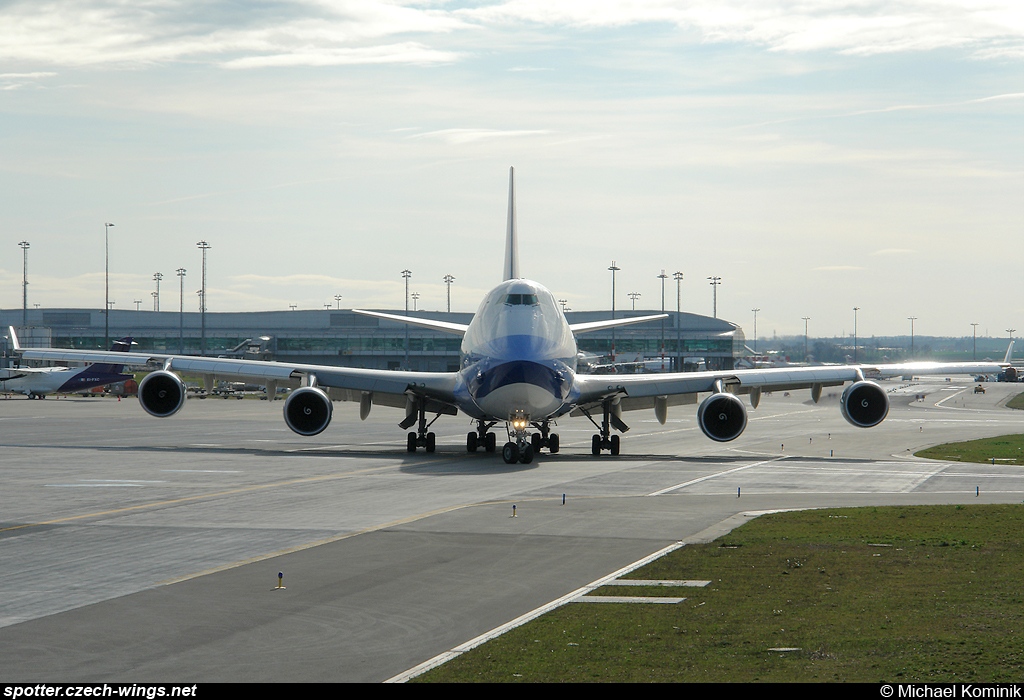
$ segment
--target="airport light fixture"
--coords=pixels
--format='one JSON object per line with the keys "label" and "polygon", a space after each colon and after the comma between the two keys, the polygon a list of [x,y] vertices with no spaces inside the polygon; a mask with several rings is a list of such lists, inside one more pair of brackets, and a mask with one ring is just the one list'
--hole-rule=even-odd
{"label": "airport light fixture", "polygon": [[557,300],[561,306],[563,313],[566,311],[567,307],[566,308],[567,300],[568,299],[559,299]]}
{"label": "airport light fixture", "polygon": [[451,286],[455,279],[453,275],[447,273],[443,278],[447,288],[447,312],[450,313],[451,311]]}
{"label": "airport light fixture", "polygon": [[[615,320],[615,273],[621,269],[616,265],[616,261],[613,260],[607,269],[612,272],[612,282],[611,311],[612,319]],[[612,331],[611,346],[611,359],[614,364],[615,358],[615,339],[616,335],[614,325],[611,330]]]}
{"label": "airport light fixture", "polygon": [[808,322],[811,317],[801,317],[805,324],[805,334],[804,351],[805,349],[804,357],[804,361],[807,361],[808,353]]}
{"label": "airport light fixture", "polygon": [[159,312],[160,308],[159,309],[160,282],[163,278],[163,274],[159,272],[154,274],[153,278],[156,283],[156,289],[153,294],[154,300],[154,311]]}
{"label": "airport light fixture", "polygon": [[[662,369],[664,372],[665,342],[665,319],[661,318],[660,339],[660,353],[662,361]],[[665,285],[667,278],[667,276],[663,268],[657,277],[661,280],[661,312],[664,316],[665,308]]]}
{"label": "airport light fixture", "polygon": [[176,271],[177,276],[179,276],[180,291],[179,312],[179,354],[184,354],[183,333],[183,298],[184,280],[186,273],[186,268],[178,268]]}
{"label": "airport light fixture", "polygon": [[207,252],[212,246],[204,240],[197,242],[197,246],[202,252],[202,273],[200,300],[201,328],[201,341],[200,352],[201,356],[205,356],[206,352],[205,319],[205,315],[207,307],[206,285],[207,279]]}
{"label": "airport light fixture", "polygon": [[1016,329],[1009,328],[1011,329],[1005,329],[1008,333],[1010,342],[1013,342],[1013,333],[1014,333]]}
{"label": "airport light fixture", "polygon": [[[401,272],[405,285],[405,315],[408,316],[409,306],[409,280],[412,274],[410,270],[406,269]],[[408,370],[409,364],[409,335],[408,324],[404,324],[405,328],[404,357],[404,368]]]}
{"label": "airport light fixture", "polygon": [[917,317],[907,317],[907,319],[911,321],[911,337],[910,354],[910,358],[913,359],[915,353],[914,350],[914,340],[915,334],[914,327],[914,323],[917,319]]}
{"label": "airport light fixture", "polygon": [[681,282],[684,278],[684,274],[680,271],[673,272],[673,278],[677,284],[677,313],[676,318],[677,340],[677,353],[678,359],[676,371],[683,371],[683,358],[681,342]]}
{"label": "airport light fixture", "polygon": [[340,302],[344,295],[338,294],[334,296],[334,298],[337,304],[337,309],[340,310]]}
{"label": "airport light fixture", "polygon": [[23,250],[23,318],[22,325],[27,327],[27,260],[28,250],[30,247],[30,243],[23,240],[17,244]]}
{"label": "airport light fixture", "polygon": [[289,304],[289,307],[291,311],[295,311],[297,307],[297,305],[295,304]]}
{"label": "airport light fixture", "polygon": [[762,309],[758,308],[752,309],[753,314],[753,325],[754,341],[754,345],[753,349],[755,354],[757,353],[757,313]]}
{"label": "airport light fixture", "polygon": [[420,293],[414,292],[410,295],[413,300],[413,308],[414,312],[418,310],[417,302],[420,297]]}
{"label": "airport light fixture", "polygon": [[109,335],[109,311],[111,304],[109,297],[109,228],[115,225],[108,222],[104,224],[105,228],[105,305],[104,309],[105,329],[105,343],[103,347],[105,349],[110,346]]}
{"label": "airport light fixture", "polygon": [[721,282],[721,278],[717,276],[709,276],[708,278],[710,284],[713,288],[713,317],[717,319],[717,287]]}
{"label": "airport light fixture", "polygon": [[854,315],[854,353],[853,360],[855,364],[857,361],[857,348],[858,344],[857,335],[857,313],[861,307],[853,307]]}
{"label": "airport light fixture", "polygon": [[641,297],[641,292],[630,292],[626,295],[629,296],[632,301],[632,310],[635,311],[636,300]]}
{"label": "airport light fixture", "polygon": [[979,323],[971,323],[973,330],[972,357],[972,361],[976,361],[976,330]]}
{"label": "airport light fixture", "polygon": [[142,302],[142,300],[135,299],[133,303],[135,303],[136,307],[136,311],[140,311],[140,307]]}

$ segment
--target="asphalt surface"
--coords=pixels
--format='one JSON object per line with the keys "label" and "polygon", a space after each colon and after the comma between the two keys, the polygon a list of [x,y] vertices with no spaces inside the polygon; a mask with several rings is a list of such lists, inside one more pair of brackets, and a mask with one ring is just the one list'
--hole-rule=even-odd
{"label": "asphalt surface", "polygon": [[0,682],[383,681],[676,542],[710,538],[745,520],[735,515],[782,508],[908,503],[1021,502],[1024,498],[1024,468],[925,461],[910,456],[921,447],[947,441],[1024,432],[1024,413],[1002,407],[1023,386],[988,384],[986,394],[973,394],[973,382],[940,379],[887,384],[893,404],[886,422],[873,429],[857,429],[840,418],[837,391],[813,405],[806,393],[765,395],[741,438],[723,445],[704,438],[696,424],[694,406],[673,408],[664,427],[645,411],[624,414],[630,428],[618,457],[589,455],[592,426],[584,419],[564,420],[559,427],[563,450],[525,465],[505,465],[498,455],[465,453],[469,420],[445,417],[437,422],[438,452],[406,454],[399,412],[378,407],[365,423],[358,420],[358,405],[337,404],[331,428],[313,439],[294,435],[283,425],[281,401],[191,400],[176,417],[155,420],[132,400],[92,399],[0,400]]}

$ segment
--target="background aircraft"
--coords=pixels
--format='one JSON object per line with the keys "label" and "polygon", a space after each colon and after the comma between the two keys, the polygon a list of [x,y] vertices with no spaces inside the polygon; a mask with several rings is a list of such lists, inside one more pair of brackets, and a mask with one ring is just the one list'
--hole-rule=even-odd
{"label": "background aircraft", "polygon": [[[560,451],[559,436],[551,430],[560,416],[586,416],[597,428],[591,442],[592,454],[620,452],[620,434],[629,430],[622,417],[624,411],[651,407],[661,424],[665,422],[669,405],[696,404],[698,393],[710,393],[698,406],[697,419],[704,434],[716,441],[735,440],[747,425],[746,408],[737,395],[746,393],[756,409],[762,390],[809,389],[817,402],[823,387],[852,383],[842,394],[841,411],[854,426],[871,427],[885,419],[889,406],[886,392],[870,378],[931,373],[977,374],[1000,371],[1001,365],[990,363],[908,363],[896,365],[847,365],[633,375],[578,375],[576,333],[659,319],[665,315],[569,324],[553,294],[540,284],[520,277],[516,219],[514,174],[511,168],[503,281],[486,295],[469,325],[366,311],[360,313],[404,322],[462,336],[460,369],[455,372],[420,372],[361,369],[236,359],[129,353],[124,362],[155,368],[140,382],[138,394],[141,407],[156,417],[174,415],[185,403],[186,390],[178,372],[205,374],[211,387],[214,379],[256,378],[266,383],[268,395],[273,396],[278,381],[300,379],[304,385],[290,394],[284,405],[284,419],[290,430],[309,437],[325,430],[332,419],[333,401],[324,388],[332,388],[331,397],[360,402],[360,415],[364,420],[375,403],[400,408],[407,414],[399,425],[407,434],[407,450],[435,450],[435,434],[428,429],[441,416],[463,413],[475,421],[475,430],[467,434],[466,449],[495,451],[497,440],[491,429],[503,422],[508,438],[501,452],[506,463],[530,462],[539,450]],[[24,349],[23,357],[68,361],[106,361],[110,353],[51,349]]]}
{"label": "background aircraft", "polygon": [[[84,368],[50,367],[39,368],[21,367],[0,369],[0,391],[22,394],[31,399],[40,399],[51,393],[73,393],[134,378],[132,374],[122,374],[126,365],[100,362],[96,362]],[[125,353],[129,351],[133,342],[130,336],[113,342],[110,352]],[[16,352],[21,349],[13,329],[10,329],[12,342]]]}

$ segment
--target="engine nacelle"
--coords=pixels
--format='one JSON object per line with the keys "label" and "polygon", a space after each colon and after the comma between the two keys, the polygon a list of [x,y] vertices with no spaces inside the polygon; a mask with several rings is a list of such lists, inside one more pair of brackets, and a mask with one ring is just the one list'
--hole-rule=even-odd
{"label": "engine nacelle", "polygon": [[706,398],[699,406],[697,416],[699,425],[706,436],[715,441],[724,442],[733,440],[741,434],[747,425],[747,416],[743,403],[735,395],[727,393],[717,393]]}
{"label": "engine nacelle", "polygon": [[876,383],[862,380],[854,383],[843,392],[840,403],[842,415],[850,423],[858,427],[868,428],[876,426],[886,417],[889,409],[889,402],[886,392]]}
{"label": "engine nacelle", "polygon": [[286,399],[284,407],[284,416],[287,426],[293,431],[304,436],[312,436],[320,433],[327,428],[331,420],[333,411],[333,405],[330,399],[324,391],[316,387],[306,387],[294,390]]}
{"label": "engine nacelle", "polygon": [[156,417],[168,417],[178,412],[185,403],[187,392],[186,386],[179,376],[170,371],[160,370],[152,372],[142,379],[138,387],[138,400],[145,411]]}

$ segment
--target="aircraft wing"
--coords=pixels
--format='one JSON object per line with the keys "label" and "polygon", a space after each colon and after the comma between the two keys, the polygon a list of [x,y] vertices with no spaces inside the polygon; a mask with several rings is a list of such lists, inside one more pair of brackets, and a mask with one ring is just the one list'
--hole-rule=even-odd
{"label": "aircraft wing", "polygon": [[7,380],[19,378],[34,374],[44,374],[56,371],[64,371],[68,369],[67,367],[52,367],[40,368],[16,367],[14,368],[0,368],[0,380]]}
{"label": "aircraft wing", "polygon": [[352,309],[354,313],[422,327],[437,331],[458,335],[465,335],[469,325],[421,318],[355,309]]}
{"label": "aircraft wing", "polygon": [[580,391],[579,405],[588,405],[616,396],[622,397],[621,406],[627,410],[652,406],[654,398],[719,391],[742,394],[755,390],[784,391],[815,387],[838,386],[850,381],[911,375],[933,374],[981,374],[999,372],[1003,364],[989,362],[951,363],[927,362],[876,365],[831,365],[743,370],[631,375],[576,375],[576,384]]}
{"label": "aircraft wing", "polygon": [[179,373],[209,375],[228,380],[248,379],[266,381],[281,381],[315,377],[319,386],[348,390],[353,393],[339,392],[347,400],[358,400],[361,393],[382,394],[374,403],[405,406],[405,396],[409,394],[429,397],[445,404],[454,404],[455,373],[445,373],[380,370],[246,360],[128,352],[90,351],[34,348],[21,350],[22,357],[29,359],[82,362],[115,362],[135,367],[171,370]]}

